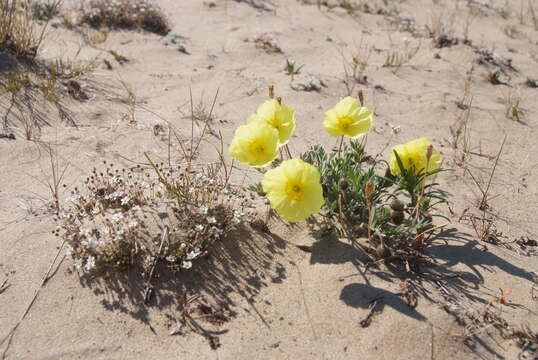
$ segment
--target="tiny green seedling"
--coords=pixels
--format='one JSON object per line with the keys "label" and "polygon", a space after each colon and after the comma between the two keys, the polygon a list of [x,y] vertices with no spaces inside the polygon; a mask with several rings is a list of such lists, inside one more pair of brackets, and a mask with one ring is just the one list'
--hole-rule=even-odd
{"label": "tiny green seedling", "polygon": [[296,66],[296,62],[293,60],[286,59],[286,65],[284,69],[286,75],[290,76],[292,81],[293,81],[294,76],[300,74],[301,69],[304,67],[304,64],[299,66]]}

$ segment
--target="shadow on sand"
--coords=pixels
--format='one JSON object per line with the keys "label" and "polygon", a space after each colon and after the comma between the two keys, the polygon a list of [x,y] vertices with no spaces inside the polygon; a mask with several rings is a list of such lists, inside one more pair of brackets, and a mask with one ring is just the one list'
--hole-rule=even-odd
{"label": "shadow on sand", "polygon": [[253,312],[258,314],[263,322],[265,321],[257,311],[255,298],[262,288],[272,283],[282,282],[287,276],[285,266],[274,259],[285,250],[286,242],[274,234],[262,233],[247,227],[229,234],[227,238],[213,245],[208,255],[193,264],[194,269],[175,274],[161,268],[160,276],[153,279],[154,292],[149,305],[144,304],[145,280],[136,269],[110,274],[105,277],[92,278],[80,277],[81,285],[90,287],[96,295],[100,297],[102,305],[110,311],[117,311],[130,315],[146,324],[150,324],[149,313],[151,308],[161,310],[173,308],[178,302],[176,297],[182,294],[182,289],[186,289],[189,296],[197,294],[202,295],[203,302],[215,307],[229,310],[229,315],[234,316],[233,307],[240,298],[246,299]]}
{"label": "shadow on sand", "polygon": [[[386,290],[372,285],[370,279],[377,278],[390,283],[401,282],[405,279],[413,280],[417,294],[431,302],[443,306],[447,304],[465,309],[485,309],[498,294],[485,286],[484,270],[494,274],[502,272],[515,277],[532,281],[532,274],[489,251],[484,251],[478,242],[469,235],[452,228],[439,232],[425,252],[432,260],[421,264],[418,272],[407,272],[402,263],[371,267],[365,272],[365,257],[362,251],[347,243],[334,238],[323,238],[311,246],[312,255],[309,261],[313,264],[335,264],[352,263],[357,269],[357,273],[345,277],[361,277],[365,281],[345,285],[340,294],[340,300],[350,307],[378,312],[382,311],[385,306],[389,306],[406,316],[422,321],[428,320],[418,311],[409,305],[399,293]],[[474,338],[475,346],[472,350],[478,354],[482,353],[489,357],[503,358],[496,342],[484,335],[477,334]],[[444,298],[441,291],[445,291]],[[516,303],[513,307],[519,307]]]}

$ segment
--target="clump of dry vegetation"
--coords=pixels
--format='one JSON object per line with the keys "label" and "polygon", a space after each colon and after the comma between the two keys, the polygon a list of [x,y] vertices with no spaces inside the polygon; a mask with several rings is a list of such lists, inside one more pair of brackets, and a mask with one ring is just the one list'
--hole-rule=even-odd
{"label": "clump of dry vegetation", "polygon": [[283,52],[278,42],[274,37],[267,33],[261,33],[257,35],[252,39],[257,48],[262,48],[265,52],[270,53],[283,53]]}
{"label": "clump of dry vegetation", "polygon": [[[0,4],[0,50],[7,52],[19,58],[26,58],[33,59],[36,55],[42,41],[46,24],[38,35],[35,30],[35,25],[33,21],[33,11],[28,0],[3,0]],[[56,0],[48,5],[53,13],[60,6],[61,0]]]}
{"label": "clump of dry vegetation", "polygon": [[366,74],[372,50],[371,46],[361,38],[360,42],[356,48],[350,52],[349,57],[345,54],[343,50],[341,51],[342,61],[343,59],[344,77],[343,82],[349,95],[354,94],[356,85],[366,85],[368,82],[368,78]]}
{"label": "clump of dry vegetation", "polygon": [[[42,127],[50,124],[51,118],[55,112],[61,121],[71,125],[76,125],[70,113],[63,100],[69,97],[79,100],[84,100],[88,98],[83,86],[80,82],[83,77],[93,71],[95,67],[95,62],[80,61],[73,59],[59,59],[55,61],[47,62],[43,61],[37,56],[50,18],[46,18],[45,24],[37,31],[35,15],[32,10],[31,3],[26,0],[11,0],[0,3],[0,55],[4,64],[0,72],[0,107],[3,111],[3,133],[15,138],[14,132],[20,132],[29,140],[37,138]],[[47,3],[47,10],[54,14],[59,8],[61,0]]]}
{"label": "clump of dry vegetation", "polygon": [[14,61],[8,71],[0,74],[0,107],[3,111],[3,131],[6,133],[21,132],[27,140],[37,139],[43,126],[50,126],[55,116],[66,125],[76,126],[73,116],[67,105],[67,99],[73,99],[79,101],[89,100],[88,90],[97,84],[91,85],[85,81],[87,76],[96,68],[96,61],[80,61],[73,59],[58,59],[50,62],[38,60],[27,62]]}
{"label": "clump of dry vegetation", "polygon": [[161,35],[165,35],[169,33],[171,29],[170,25],[164,13],[158,6],[147,0],[91,0],[84,8],[84,13],[81,20],[82,23],[86,23],[94,27],[105,27],[123,29],[139,29]]}
{"label": "clump of dry vegetation", "polygon": [[404,65],[410,62],[416,55],[419,52],[421,45],[420,41],[416,47],[411,47],[409,41],[405,41],[403,50],[398,50],[391,41],[391,49],[386,51],[385,62],[382,66],[392,68],[392,71],[395,73]]}
{"label": "clump of dry vegetation", "polygon": [[215,164],[197,167],[180,165],[173,167],[153,163],[148,156],[151,166],[144,168],[140,166],[128,169],[116,169],[113,164],[105,163],[106,169],[102,171],[94,169],[81,188],[75,188],[67,201],[67,206],[58,217],[59,225],[55,231],[67,244],[67,253],[74,261],[74,268],[85,272],[104,272],[128,266],[139,267],[145,275],[149,275],[156,263],[173,270],[190,269],[193,261],[203,256],[212,242],[219,240],[244,219],[243,210],[246,204],[239,190],[229,185],[222,176],[220,164]]}

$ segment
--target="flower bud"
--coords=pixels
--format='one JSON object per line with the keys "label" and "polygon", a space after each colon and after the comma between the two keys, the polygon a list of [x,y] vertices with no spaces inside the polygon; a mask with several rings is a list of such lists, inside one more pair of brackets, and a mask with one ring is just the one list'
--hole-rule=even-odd
{"label": "flower bud", "polygon": [[399,199],[395,199],[391,202],[390,206],[392,210],[403,212],[405,208],[405,207],[404,203],[400,200]]}
{"label": "flower bud", "polygon": [[359,100],[361,107],[364,106],[364,95],[362,90],[359,90],[358,95]]}
{"label": "flower bud", "polygon": [[379,259],[386,258],[391,255],[389,250],[384,243],[382,243],[378,245],[375,250],[377,255]]}
{"label": "flower bud", "polygon": [[405,215],[404,216],[404,212],[400,211],[392,211],[391,215],[391,219],[394,224],[399,225],[403,223]]}
{"label": "flower bud", "polygon": [[427,153],[426,156],[428,161],[430,160],[433,153],[433,145],[430,144],[427,149]]}

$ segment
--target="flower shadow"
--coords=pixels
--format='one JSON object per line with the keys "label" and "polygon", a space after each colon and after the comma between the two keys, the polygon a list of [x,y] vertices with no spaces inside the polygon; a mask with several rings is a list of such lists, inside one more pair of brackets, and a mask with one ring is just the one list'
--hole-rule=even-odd
{"label": "flower shadow", "polygon": [[479,242],[474,240],[469,240],[462,244],[444,242],[442,245],[434,244],[427,250],[434,258],[445,261],[444,267],[450,268],[460,264],[466,266],[478,279],[480,283],[484,283],[484,277],[480,270],[494,273],[499,270],[513,276],[532,281],[532,274],[500,257],[490,251],[485,251],[479,248]]}
{"label": "flower shadow", "polygon": [[405,315],[420,321],[425,321],[426,317],[410,306],[398,295],[386,290],[362,283],[353,283],[345,286],[342,290],[339,298],[347,305],[354,308],[369,309],[376,300],[381,300],[380,304],[377,311],[382,311],[385,306],[390,306],[395,310]]}

